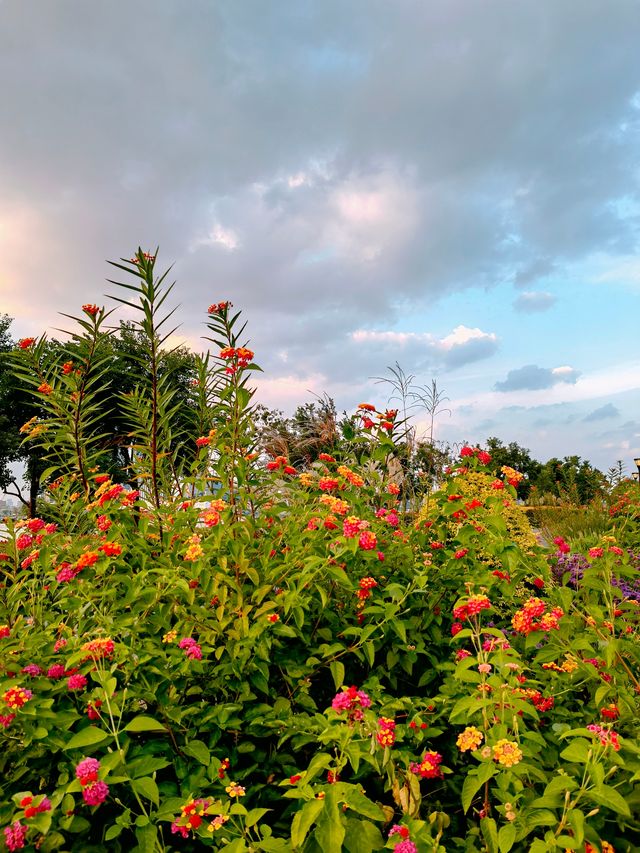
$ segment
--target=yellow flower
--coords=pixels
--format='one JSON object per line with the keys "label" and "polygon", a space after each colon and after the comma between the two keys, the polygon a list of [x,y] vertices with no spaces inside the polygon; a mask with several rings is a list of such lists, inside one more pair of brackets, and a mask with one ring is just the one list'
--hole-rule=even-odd
{"label": "yellow flower", "polygon": [[225,789],[230,797],[240,797],[244,796],[246,792],[245,788],[232,781]]}
{"label": "yellow flower", "polygon": [[472,726],[466,728],[458,737],[456,742],[460,751],[476,750],[484,739],[484,735],[476,727]]}
{"label": "yellow flower", "polygon": [[174,628],[163,635],[162,640],[163,643],[172,643],[177,638],[177,632]]}
{"label": "yellow flower", "polygon": [[493,759],[503,766],[510,767],[518,763],[522,760],[523,755],[517,743],[506,739],[500,739],[493,747]]}

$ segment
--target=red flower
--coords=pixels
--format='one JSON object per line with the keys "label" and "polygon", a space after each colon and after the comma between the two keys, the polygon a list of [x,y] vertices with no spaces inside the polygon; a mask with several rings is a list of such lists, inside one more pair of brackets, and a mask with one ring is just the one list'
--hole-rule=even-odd
{"label": "red flower", "polygon": [[98,313],[100,309],[97,305],[93,304],[82,304],[82,310],[89,315],[95,317]]}
{"label": "red flower", "polygon": [[99,546],[98,550],[101,550],[105,556],[119,556],[122,552],[122,547],[120,544],[113,542],[106,542],[100,546]]}
{"label": "red flower", "polygon": [[18,348],[25,350],[31,348],[35,342],[36,339],[33,337],[28,337],[19,340],[17,344]]}
{"label": "red flower", "polygon": [[44,382],[39,385],[37,391],[45,395],[49,395],[53,392],[53,388],[48,383]]}
{"label": "red flower", "polygon": [[545,583],[543,579],[539,577],[538,577],[533,580],[534,587],[535,586],[539,589],[543,589],[545,585]]}
{"label": "red flower", "polygon": [[485,451],[478,451],[477,458],[480,463],[484,465],[489,465],[491,461],[491,455]]}
{"label": "red flower", "polygon": [[289,781],[292,785],[296,784],[302,777],[299,773],[294,775],[290,776]]}
{"label": "red flower", "polygon": [[460,453],[460,457],[463,458],[468,457],[472,457],[474,454],[474,449],[468,446],[464,446],[461,450]]}
{"label": "red flower", "polygon": [[462,559],[468,553],[468,549],[466,547],[455,552],[454,557],[456,559]]}

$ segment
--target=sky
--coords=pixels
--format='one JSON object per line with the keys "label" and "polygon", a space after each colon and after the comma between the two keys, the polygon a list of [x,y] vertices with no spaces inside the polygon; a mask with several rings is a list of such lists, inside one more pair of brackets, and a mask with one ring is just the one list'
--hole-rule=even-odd
{"label": "sky", "polygon": [[364,401],[385,405],[389,391],[374,381],[397,363],[423,387],[435,380],[448,401],[435,426],[438,441],[481,443],[490,435],[525,445],[540,460],[577,453],[605,470],[621,458],[630,474],[640,449],[640,256],[637,251],[640,208],[640,7],[635,0],[318,0],[112,0],[108,3],[0,1],[0,310],[14,317],[14,336],[32,335],[59,325],[58,312],[77,313],[82,302],[108,303],[107,261],[160,245],[159,267],[174,265],[181,340],[200,351],[208,304],[228,299],[244,311],[256,360],[264,369],[258,399],[286,411],[327,392],[342,411]]}

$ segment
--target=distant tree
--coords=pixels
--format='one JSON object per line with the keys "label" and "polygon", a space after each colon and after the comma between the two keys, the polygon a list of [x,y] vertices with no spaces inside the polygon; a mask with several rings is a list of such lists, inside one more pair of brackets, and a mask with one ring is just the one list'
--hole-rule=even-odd
{"label": "distant tree", "polygon": [[607,480],[604,474],[585,460],[576,455],[565,456],[562,460],[554,457],[550,459],[542,466],[535,483],[540,494],[549,494],[559,498],[582,504],[588,503],[607,489]]}

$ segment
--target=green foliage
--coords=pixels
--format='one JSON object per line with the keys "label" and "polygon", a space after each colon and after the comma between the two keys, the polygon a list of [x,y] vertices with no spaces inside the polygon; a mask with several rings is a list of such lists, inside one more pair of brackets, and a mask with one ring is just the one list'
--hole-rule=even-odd
{"label": "green foliage", "polygon": [[[514,535],[509,510],[517,505],[512,473],[497,487],[472,449],[431,498],[428,514],[411,524],[403,515],[390,460],[398,458],[407,428],[389,411],[347,418],[338,457],[320,452],[300,474],[282,452],[263,464],[251,383],[256,366],[239,315],[228,302],[210,306],[208,328],[215,351],[193,361],[194,380],[185,419],[168,361],[164,278],[154,275],[155,257],[141,253],[118,266],[129,275],[127,302],[139,308],[138,344],[146,355],[117,412],[108,414],[119,436],[104,435],[101,409],[113,334],[101,335],[105,311],[85,312],[73,342],[77,375],[44,358],[42,339],[16,353],[17,370],[41,408],[35,437],[50,458],[45,516],[13,524],[0,548],[0,822],[9,841],[24,828],[26,843],[45,851],[160,851],[212,849],[360,853],[396,847],[407,834],[419,851],[602,850],[604,841],[630,851],[640,831],[639,614],[609,583],[621,555],[604,550],[577,590],[553,583],[544,551]],[[130,439],[129,482],[117,482],[109,473],[110,449],[124,434]]]}

